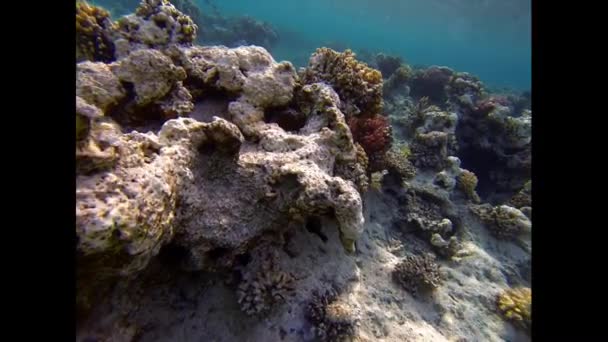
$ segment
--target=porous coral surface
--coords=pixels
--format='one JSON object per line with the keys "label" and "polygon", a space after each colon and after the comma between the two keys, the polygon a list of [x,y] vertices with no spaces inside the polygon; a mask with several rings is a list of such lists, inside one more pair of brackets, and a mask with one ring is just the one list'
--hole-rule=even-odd
{"label": "porous coral surface", "polygon": [[[516,117],[514,100],[487,99],[481,83],[473,76],[439,66],[416,71],[396,59],[383,60],[382,68],[391,74],[391,95],[383,98],[381,73],[356,59],[353,53],[321,49],[314,53],[307,68],[298,74],[290,62],[277,62],[265,48],[255,47],[192,46],[198,29],[190,19],[166,1],[142,1],[136,13],[122,20],[111,39],[116,49],[112,59],[79,61],[76,80],[76,200],[78,341],[343,341],[528,341],[529,335],[520,322],[530,323],[521,312],[531,295],[505,296],[511,288],[529,288],[531,209],[529,174],[530,113],[526,110]],[[479,168],[468,153],[483,149],[516,172]],[[370,120],[377,123],[367,132],[348,120]]]}

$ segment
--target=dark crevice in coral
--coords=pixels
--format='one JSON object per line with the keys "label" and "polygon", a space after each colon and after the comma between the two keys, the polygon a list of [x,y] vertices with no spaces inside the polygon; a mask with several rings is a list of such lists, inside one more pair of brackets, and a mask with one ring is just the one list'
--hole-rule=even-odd
{"label": "dark crevice in coral", "polygon": [[307,218],[306,227],[307,231],[318,236],[325,244],[328,240],[328,238],[322,231],[322,223],[320,218],[315,216]]}
{"label": "dark crevice in coral", "polygon": [[161,265],[166,266],[172,269],[179,269],[179,265],[188,257],[189,253],[188,249],[182,246],[175,244],[170,243],[162,247],[157,257]]}
{"label": "dark crevice in coral", "polygon": [[305,114],[301,111],[297,110],[290,106],[285,106],[283,107],[279,107],[266,110],[264,114],[264,121],[267,123],[275,123],[277,124],[286,131],[291,132],[296,132],[305,126],[307,118]]}
{"label": "dark crevice in coral", "polygon": [[224,256],[228,255],[232,251],[228,248],[220,247],[216,247],[206,253],[206,257],[205,259],[209,261],[210,264],[214,264]]}
{"label": "dark crevice in coral", "polygon": [[498,167],[502,167],[502,164],[495,154],[488,150],[480,149],[472,147],[460,149],[458,157],[461,159],[461,167],[472,172],[477,176],[478,182],[476,190],[481,199],[484,200],[496,190],[494,185],[490,177],[492,170]]}
{"label": "dark crevice in coral", "polygon": [[188,116],[202,122],[211,122],[215,116],[225,119],[229,119],[228,106],[232,99],[228,98],[223,94],[217,91],[209,91],[198,101],[194,103],[194,110]]}

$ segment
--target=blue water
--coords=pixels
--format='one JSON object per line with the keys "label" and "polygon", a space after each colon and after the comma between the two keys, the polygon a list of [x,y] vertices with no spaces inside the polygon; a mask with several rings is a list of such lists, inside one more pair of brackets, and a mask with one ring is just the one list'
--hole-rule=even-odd
{"label": "blue water", "polygon": [[[304,66],[315,48],[330,44],[359,51],[363,49],[374,53],[381,52],[400,56],[410,65],[444,65],[458,71],[466,71],[479,77],[489,87],[506,87],[518,90],[531,89],[531,45],[530,0],[299,0],[229,0],[221,1],[217,0],[213,3],[226,15],[250,15],[257,19],[267,21],[274,25],[282,39],[271,51],[276,60],[291,60],[296,66]],[[206,0],[194,0],[201,8],[206,9]]]}

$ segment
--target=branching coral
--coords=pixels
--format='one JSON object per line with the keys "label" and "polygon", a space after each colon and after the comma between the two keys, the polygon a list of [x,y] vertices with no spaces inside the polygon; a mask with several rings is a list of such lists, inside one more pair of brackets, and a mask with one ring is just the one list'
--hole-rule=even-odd
{"label": "branching coral", "polygon": [[529,233],[532,227],[532,224],[528,217],[519,210],[515,208],[504,205],[493,207],[487,203],[482,205],[474,205],[470,206],[471,211],[477,215],[486,225],[486,226],[495,237],[506,240],[515,238],[524,233]]}
{"label": "branching coral", "polygon": [[109,13],[103,9],[89,4],[83,1],[76,2],[76,60],[81,61],[85,60],[110,62],[114,57],[114,45],[111,39],[111,33],[113,28]]}
{"label": "branching coral", "polygon": [[384,153],[390,149],[392,142],[392,131],[389,119],[383,116],[378,115],[371,117],[349,117],[348,122],[354,141],[359,143],[363,148],[368,156],[370,163],[370,172],[382,170],[382,164]]}
{"label": "branching coral", "polygon": [[313,298],[306,307],[305,316],[314,326],[315,335],[322,341],[347,341],[351,339],[355,336],[359,319],[355,309],[347,303],[338,300],[337,295],[332,289],[323,294],[317,292],[313,293]]}
{"label": "branching coral", "polygon": [[396,265],[392,273],[394,280],[405,289],[415,295],[416,295],[420,292],[426,292],[431,291],[436,288],[442,283],[442,279],[439,267],[435,262],[433,257],[429,254],[422,256],[409,256]]}
{"label": "branching coral", "polygon": [[249,315],[260,315],[268,313],[273,307],[286,300],[288,297],[293,295],[294,287],[294,279],[292,275],[282,271],[272,264],[271,266],[265,267],[254,273],[246,273],[243,280],[237,290],[237,299],[243,311]]}
{"label": "branching coral", "polygon": [[465,195],[475,203],[479,203],[480,199],[478,195],[475,190],[478,182],[476,175],[472,172],[463,169],[458,179],[458,184],[460,188],[465,194]]}
{"label": "branching coral", "polygon": [[508,289],[499,294],[496,301],[497,308],[504,318],[513,321],[516,325],[526,329],[530,329],[531,325],[532,296],[530,288],[524,287],[517,287],[519,288]]}
{"label": "branching coral", "polygon": [[310,58],[309,65],[303,73],[301,79],[304,84],[319,82],[325,82],[331,85],[338,94],[342,105],[341,108],[347,117],[361,115],[373,116],[382,112],[382,76],[380,72],[357,60],[354,53],[349,50],[340,53],[328,48],[319,48]]}

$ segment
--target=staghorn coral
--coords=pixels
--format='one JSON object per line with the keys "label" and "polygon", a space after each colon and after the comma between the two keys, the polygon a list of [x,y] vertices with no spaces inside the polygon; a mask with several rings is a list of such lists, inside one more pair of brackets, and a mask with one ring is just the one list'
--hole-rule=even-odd
{"label": "staghorn coral", "polygon": [[499,239],[506,240],[513,239],[525,233],[529,233],[532,227],[532,224],[528,217],[519,210],[515,208],[504,205],[493,207],[488,204],[484,204],[480,205],[471,205],[470,210],[482,220],[493,235]]}
{"label": "staghorn coral", "polygon": [[179,11],[168,0],[143,0],[137,8],[135,13],[121,18],[116,23],[117,27],[114,40],[116,58],[119,59],[129,55],[132,51],[144,48],[158,49],[160,50],[171,45],[190,45],[195,39],[198,28],[191,18]]}
{"label": "staghorn coral", "polygon": [[305,316],[313,325],[313,330],[316,336],[320,341],[337,342],[352,340],[355,335],[359,319],[357,310],[346,302],[339,300],[336,292],[331,289],[322,294],[314,291],[312,300],[308,304],[305,310]]}
{"label": "staghorn coral", "polygon": [[241,307],[242,311],[251,316],[262,315],[266,314],[271,311],[273,307],[284,301],[290,296],[292,296],[295,288],[295,281],[292,275],[279,269],[271,258],[270,260],[262,264],[259,270],[255,271],[248,269],[245,273],[242,280],[237,289],[237,300]]}
{"label": "staghorn coral", "polygon": [[529,330],[531,326],[531,322],[532,300],[531,289],[526,287],[517,287],[519,288],[507,289],[497,295],[496,304],[498,310],[504,318],[511,321],[516,325],[527,330]]}
{"label": "staghorn coral", "polygon": [[475,203],[479,203],[480,199],[475,190],[476,186],[477,186],[478,180],[474,173],[464,169],[462,169],[461,173],[458,178],[458,184],[460,188],[466,195],[470,199]]}
{"label": "staghorn coral", "polygon": [[373,116],[382,112],[382,76],[380,72],[357,60],[354,53],[350,50],[340,53],[328,48],[319,48],[311,57],[308,66],[301,75],[302,84],[308,84],[318,82],[328,83],[338,93],[341,103],[341,109],[347,117],[362,115]]}
{"label": "staghorn coral", "polygon": [[438,266],[435,262],[431,254],[426,254],[423,256],[408,256],[396,265],[392,273],[393,279],[402,287],[413,295],[415,296],[421,292],[428,292],[433,290],[439,286],[442,282],[441,274]]}
{"label": "staghorn coral", "polygon": [[110,15],[107,11],[102,8],[91,5],[83,1],[76,1],[76,57],[77,63],[84,60],[110,62],[114,57],[114,45],[111,38],[113,27]]}

